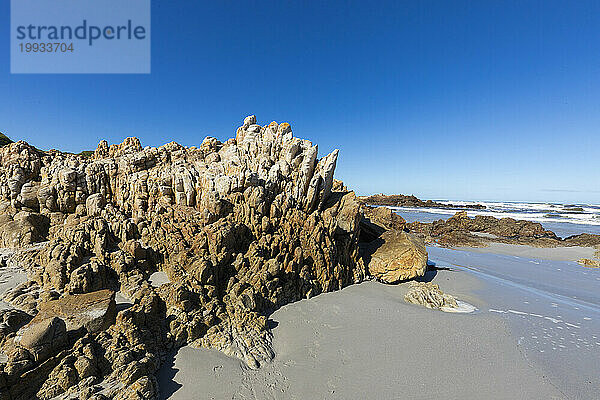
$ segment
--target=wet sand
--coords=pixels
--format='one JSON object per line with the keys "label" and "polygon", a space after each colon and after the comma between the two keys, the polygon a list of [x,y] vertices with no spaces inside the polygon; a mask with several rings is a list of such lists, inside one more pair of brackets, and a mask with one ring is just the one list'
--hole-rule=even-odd
{"label": "wet sand", "polygon": [[[600,388],[597,364],[600,354],[600,270],[584,268],[572,261],[589,249],[523,249],[509,245],[497,253],[428,247],[430,261],[439,269],[428,273],[425,279],[439,284],[442,289],[477,307],[477,311],[470,314],[450,314],[405,303],[403,299],[408,284],[386,285],[371,281],[285,306],[271,315],[274,337],[275,359],[258,370],[250,370],[239,361],[216,351],[185,347],[170,356],[158,375],[162,398],[183,399],[195,398],[218,399],[435,399],[440,398],[485,399],[596,399]],[[0,293],[26,279],[22,270],[0,267]],[[163,284],[164,276],[156,274],[155,285]],[[121,307],[127,308],[127,299],[119,297]]]}
{"label": "wet sand", "polygon": [[481,253],[429,247],[429,259],[439,267],[449,267],[461,274],[466,273],[478,279],[483,285],[474,291],[489,304],[488,309],[482,308],[482,312],[496,314],[506,321],[523,354],[543,375],[547,377],[570,399],[597,399],[600,392],[600,376],[597,372],[600,358],[600,270],[585,268],[572,261],[560,261],[541,258],[536,259],[503,254]]}

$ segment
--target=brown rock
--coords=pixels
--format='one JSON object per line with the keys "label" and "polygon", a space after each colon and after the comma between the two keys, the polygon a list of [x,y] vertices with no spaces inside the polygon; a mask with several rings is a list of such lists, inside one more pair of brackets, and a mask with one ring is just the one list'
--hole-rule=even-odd
{"label": "brown rock", "polygon": [[67,331],[65,322],[61,318],[55,317],[51,317],[41,320],[33,320],[20,331],[21,337],[19,344],[31,352],[36,361],[42,361],[46,359],[52,354],[66,346],[67,342]]}
{"label": "brown rock", "polygon": [[86,207],[87,215],[92,217],[100,215],[105,205],[105,200],[103,195],[99,193],[91,195],[86,199]]}
{"label": "brown rock", "polygon": [[[261,127],[251,115],[237,130],[236,138],[224,142],[208,137],[197,147],[185,147],[175,143],[143,148],[139,140],[130,137],[120,144],[101,142],[91,158],[55,151],[41,152],[24,143],[11,144],[0,149],[0,221],[12,225],[6,239],[18,246],[36,239],[11,232],[22,228],[13,224],[17,214],[37,211],[48,220],[47,244],[36,251],[29,264],[31,281],[8,295],[7,301],[26,305],[32,311],[39,310],[35,323],[57,317],[64,321],[68,337],[76,342],[41,365],[23,355],[10,356],[7,379],[13,388],[27,388],[28,397],[51,398],[60,396],[89,398],[101,387],[108,398],[149,398],[156,395],[156,382],[153,376],[165,351],[187,344],[216,348],[242,359],[253,368],[274,357],[266,314],[285,304],[362,281],[366,271],[359,253],[358,239],[362,212],[355,195],[334,179],[338,150],[319,159],[317,145],[293,136],[290,124],[273,122]],[[114,294],[102,288],[117,288],[132,300],[115,316]],[[156,271],[165,272],[171,281],[155,289],[148,278]],[[24,373],[30,377],[25,386]]]}
{"label": "brown rock", "polygon": [[430,282],[410,282],[410,288],[404,297],[405,301],[409,303],[416,304],[435,309],[450,308],[457,308],[458,306],[456,299],[452,296],[441,291],[438,285]]}
{"label": "brown rock", "polygon": [[395,283],[402,280],[405,280],[424,275],[426,270],[427,265],[428,255],[423,242],[415,236],[404,232],[394,230],[390,230],[381,235],[380,238],[371,243],[370,246],[372,251],[368,265],[369,273],[379,280],[386,283]]}
{"label": "brown rock", "polygon": [[431,200],[424,201],[412,195],[391,195],[377,194],[366,197],[361,197],[360,199],[364,204],[384,206],[403,207],[443,208],[464,209],[485,209],[486,207],[480,204],[470,205],[464,205],[446,204],[435,202]]}
{"label": "brown rock", "polygon": [[589,268],[600,268],[600,260],[598,259],[589,259],[583,258],[579,260],[578,259],[578,263],[583,266]]}
{"label": "brown rock", "polygon": [[109,327],[114,321],[116,312],[115,293],[109,290],[102,290],[85,294],[67,295],[57,300],[54,300],[39,304],[39,312],[30,323],[32,325],[36,324],[47,319],[58,317],[65,321],[67,331],[76,331],[83,328],[88,332],[92,333],[101,331]]}

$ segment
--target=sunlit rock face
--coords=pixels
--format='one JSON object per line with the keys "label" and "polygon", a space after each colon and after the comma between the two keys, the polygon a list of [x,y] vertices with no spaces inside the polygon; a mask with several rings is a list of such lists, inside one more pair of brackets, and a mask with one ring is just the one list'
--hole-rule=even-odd
{"label": "sunlit rock face", "polygon": [[[25,313],[12,310],[11,324],[0,330],[0,342],[7,359],[0,374],[0,390],[13,398],[71,396],[86,398],[96,395],[111,398],[156,398],[158,389],[154,374],[168,350],[187,344],[218,349],[241,359],[253,369],[273,356],[267,315],[286,303],[341,288],[364,279],[365,269],[357,251],[361,207],[355,196],[334,179],[338,150],[319,159],[316,144],[294,137],[289,123],[261,125],[250,115],[238,129],[235,138],[223,143],[209,136],[197,147],[185,147],[176,143],[143,148],[138,138],[127,138],[123,143],[110,145],[103,140],[90,158],[54,150],[42,152],[22,141],[0,147],[0,246],[17,250],[33,243],[48,242],[17,257],[28,273],[29,281],[8,292],[3,299]],[[67,303],[83,295],[111,297],[97,329],[83,324],[71,330],[68,318],[64,315],[45,315],[57,304]],[[22,346],[22,328],[44,309],[46,314],[34,321],[37,327]],[[155,288],[149,281],[150,274],[162,270],[170,280]],[[132,302],[116,305],[115,315],[110,311],[117,291]],[[47,338],[57,337],[55,345],[46,346]]]}

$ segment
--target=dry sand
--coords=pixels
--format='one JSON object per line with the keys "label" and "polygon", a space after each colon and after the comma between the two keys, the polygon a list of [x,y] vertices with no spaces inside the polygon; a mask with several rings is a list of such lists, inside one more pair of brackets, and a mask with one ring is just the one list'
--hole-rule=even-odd
{"label": "dry sand", "polygon": [[[525,360],[502,317],[488,312],[477,312],[470,314],[449,314],[405,303],[403,297],[408,285],[390,286],[371,281],[288,305],[273,313],[275,359],[258,370],[247,370],[241,363],[218,352],[184,347],[160,370],[159,382],[163,398],[178,399],[455,399],[558,399],[565,396]],[[489,305],[472,294],[480,285],[477,279],[464,272],[438,271],[429,275],[447,291],[485,311]]]}

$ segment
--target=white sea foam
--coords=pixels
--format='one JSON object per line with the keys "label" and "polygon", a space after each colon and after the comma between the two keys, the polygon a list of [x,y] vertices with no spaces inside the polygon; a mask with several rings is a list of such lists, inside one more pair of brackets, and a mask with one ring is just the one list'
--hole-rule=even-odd
{"label": "white sea foam", "polygon": [[544,222],[565,222],[575,224],[600,226],[600,206],[583,204],[570,204],[532,203],[508,202],[486,202],[464,201],[444,201],[437,202],[448,205],[448,208],[408,207],[389,207],[398,211],[419,212],[446,215],[451,216],[461,209],[452,206],[465,207],[463,206],[481,205],[485,206],[485,209],[467,209],[467,213],[470,217],[479,216],[490,216],[498,218],[510,218],[543,223]]}
{"label": "white sea foam", "polygon": [[554,323],[555,324],[563,324],[570,327],[576,328],[580,328],[580,326],[575,324],[570,323],[562,320],[562,319],[555,318],[548,316],[544,316],[539,314],[520,311],[511,309],[505,310],[491,309],[491,308],[487,311],[495,313],[508,314],[513,314],[523,316],[529,316],[544,319]]}
{"label": "white sea foam", "polygon": [[469,303],[458,300],[457,299],[457,303],[458,307],[441,307],[440,309],[445,312],[456,313],[469,313],[473,312],[477,310],[477,308]]}

